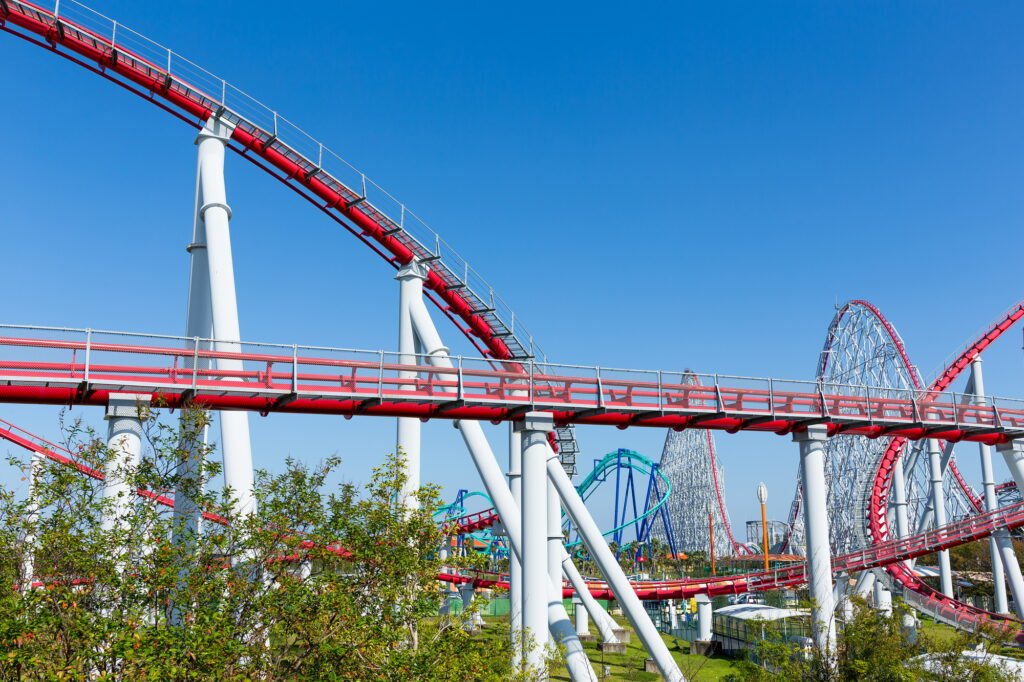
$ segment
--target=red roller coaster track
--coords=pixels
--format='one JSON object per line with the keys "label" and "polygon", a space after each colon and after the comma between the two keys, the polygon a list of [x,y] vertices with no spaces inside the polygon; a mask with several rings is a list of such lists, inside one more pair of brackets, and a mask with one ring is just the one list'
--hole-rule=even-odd
{"label": "red roller coaster track", "polygon": [[[219,99],[180,80],[177,76],[106,38],[33,5],[16,0],[1,0],[0,23],[6,31],[45,48],[115,82],[196,127],[214,115],[228,113]],[[265,130],[239,117],[232,134],[233,149],[282,182],[340,223],[395,267],[432,254],[418,252],[416,241],[406,237],[401,228],[366,201],[365,194],[351,189],[324,173],[320,167],[278,140],[274,131]],[[465,283],[432,271],[425,285],[432,300],[487,357],[506,361],[515,357],[485,311],[476,308],[474,298],[466,293]],[[887,537],[885,513],[893,462],[899,455],[904,439],[896,437],[881,461],[873,488],[870,532],[876,541]],[[1024,314],[1019,308],[1004,324],[972,345],[930,388],[934,392],[945,389],[973,357]],[[802,426],[795,418],[780,424],[773,415],[753,417],[724,416],[700,422],[704,428],[754,428],[754,420],[780,431]],[[1006,439],[1002,432],[983,434],[980,430],[948,429],[940,435],[918,427],[903,428],[906,438],[946,437],[994,443]],[[8,387],[7,396],[20,400],[46,395],[44,402],[73,403],[83,398],[73,390],[27,387]],[[695,419],[681,424],[655,417],[638,423],[634,414],[622,421],[596,418],[579,422],[610,423],[623,427],[635,424],[693,427]],[[836,432],[861,433],[873,437],[900,433],[870,423],[851,429],[851,424],[831,422]],[[917,579],[905,574],[896,563],[887,568],[907,588],[923,592],[927,590]],[[353,414],[367,407],[362,400],[352,404]],[[569,421],[575,414],[563,413],[560,420]],[[94,391],[92,397],[102,399],[103,391]],[[421,416],[440,416],[429,410]],[[870,408],[861,410],[870,419]],[[233,407],[225,402],[216,407]]]}
{"label": "red roller coaster track", "polygon": [[[990,622],[1003,616],[990,613],[950,598],[931,588],[914,575],[905,565],[896,563],[886,566],[887,572],[908,592],[913,593],[917,601],[914,605],[923,610],[929,610],[937,617],[963,625],[981,622]],[[942,372],[929,387],[927,395],[934,396],[949,388],[953,382],[969,364],[1005,332],[1024,317],[1024,301],[1014,306],[970,343]],[[900,437],[895,437],[881,459],[873,482],[870,501],[869,533],[873,542],[877,543],[886,541],[889,535],[887,509],[894,464],[901,455],[906,441]],[[958,477],[961,486],[965,486],[964,482]]]}

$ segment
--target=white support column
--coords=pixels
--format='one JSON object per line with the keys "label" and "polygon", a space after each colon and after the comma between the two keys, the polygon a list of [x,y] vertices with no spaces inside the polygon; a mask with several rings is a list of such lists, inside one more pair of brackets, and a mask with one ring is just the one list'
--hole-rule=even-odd
{"label": "white support column", "polygon": [[[104,511],[101,524],[104,531],[109,532],[116,531],[133,512],[136,499],[136,491],[131,479],[140,462],[143,435],[139,409],[140,405],[149,406],[150,396],[124,393],[112,393],[109,398],[105,418],[108,423],[107,445],[113,454],[105,466],[103,498],[109,505]],[[118,551],[129,551],[129,547],[121,547]]]}
{"label": "white support column", "polygon": [[848,573],[844,571],[836,575],[835,586],[834,591],[836,607],[836,611],[840,618],[846,623],[850,622],[853,612],[852,603],[850,599],[850,577]]}
{"label": "white support column", "polygon": [[42,475],[45,464],[45,457],[37,452],[33,452],[30,461],[28,479],[28,503],[25,514],[25,520],[27,529],[24,539],[24,553],[22,561],[22,579],[20,587],[24,591],[31,588],[35,572],[35,555],[37,531],[36,525],[39,521],[40,507],[38,500],[39,488],[38,478]]}
{"label": "white support column", "polygon": [[[1006,581],[1009,582],[1014,598],[1015,611],[1018,617],[1024,617],[1024,578],[1014,552],[1009,532],[1005,529],[998,529],[989,539],[993,578],[996,610],[1000,613],[1009,613],[1009,608],[1006,591]],[[999,507],[995,491],[995,483],[992,464],[990,446],[979,442],[979,450],[986,512],[996,511]],[[984,406],[985,392],[981,357],[977,356],[972,362],[971,369],[976,404]]]}
{"label": "white support column", "polygon": [[619,643],[614,631],[621,628],[593,597],[583,579],[564,546],[560,546],[561,565],[566,576],[569,580],[576,594],[594,622],[604,643]]}
{"label": "white support column", "polygon": [[[201,158],[197,158],[197,165],[192,238],[186,249],[190,259],[190,270],[185,335],[192,340],[189,351],[208,350],[202,347],[202,340],[212,338],[214,334],[210,282],[210,268],[207,250],[206,230],[201,211],[204,207]],[[187,454],[176,467],[176,475],[180,481],[188,481],[187,485],[175,491],[175,503],[173,514],[172,542],[179,547],[188,542],[199,532],[201,525],[201,511],[183,488],[193,487],[198,494],[201,483],[198,479],[201,467],[203,454],[199,445],[200,435],[195,428],[196,424],[187,424],[188,432],[184,433],[180,447]],[[189,370],[203,371],[209,369],[210,361],[197,355],[183,359],[185,367]]]}
{"label": "white support column", "polygon": [[[510,620],[510,634],[512,645],[518,659],[521,655],[520,644],[522,640],[522,570],[518,555],[510,550],[509,555],[510,583],[509,596]],[[511,496],[518,510],[521,504],[521,476],[522,446],[520,433],[513,428],[513,422],[508,424],[509,434],[509,449],[508,480]]]}
{"label": "white support column", "polygon": [[[417,354],[417,340],[414,328],[411,311],[414,304],[422,301],[423,282],[428,278],[428,269],[414,259],[400,269],[395,278],[399,283],[399,363],[407,365],[419,365]],[[413,493],[418,490],[420,483],[421,425],[420,419],[413,417],[398,417],[397,422],[396,446],[404,458],[407,478],[400,496],[406,507],[412,509],[418,507],[418,503]],[[401,379],[415,381],[417,373],[413,371],[404,371],[399,374]],[[413,390],[413,384],[400,386],[402,390]]]}
{"label": "white support column", "polygon": [[548,481],[545,472],[546,492],[547,534],[547,570],[551,581],[558,586],[563,586],[563,579],[562,556],[564,552],[561,522],[561,504],[553,484]]}
{"label": "white support column", "polygon": [[674,600],[668,600],[667,606],[668,610],[670,630],[674,632],[678,627],[678,616]]}
{"label": "white support column", "polygon": [[[200,185],[202,204],[199,208],[199,217],[204,223],[213,327],[217,350],[223,352],[241,352],[240,331],[229,227],[231,211],[227,203],[224,176],[225,147],[233,131],[233,125],[211,116],[197,137]],[[223,411],[220,416],[225,486],[231,488],[237,500],[237,510],[244,515],[256,512],[253,494],[254,479],[247,411]],[[237,359],[217,359],[217,370],[227,373],[237,373],[243,371],[243,362]]]}
{"label": "white support column", "polygon": [[[459,430],[470,453],[487,493],[503,521],[503,525],[508,535],[511,552],[522,562],[521,547],[521,522],[519,509],[512,499],[494,455],[479,423],[472,421],[455,421],[454,426]],[[549,582],[548,601],[548,627],[556,642],[566,648],[566,665],[573,682],[596,682],[597,677],[582,645],[575,633],[563,604],[561,591]],[[450,361],[444,356],[430,356],[435,365],[451,367]],[[431,343],[426,344],[429,352]]]}
{"label": "white support column", "polygon": [[873,599],[875,609],[887,617],[891,616],[893,611],[892,604],[892,592],[880,581],[875,581]]}
{"label": "white support column", "polygon": [[707,594],[698,594],[695,599],[697,606],[697,614],[698,626],[697,641],[706,642],[712,641],[713,637],[713,610],[712,601]]}
{"label": "white support column", "polygon": [[827,487],[824,475],[824,442],[828,438],[825,426],[808,426],[806,431],[793,433],[793,440],[799,444],[802,481],[803,485],[803,503],[807,551],[807,571],[810,595],[813,603],[812,612],[815,646],[826,655],[834,651],[835,639],[834,607],[832,590],[831,557],[827,511]]}
{"label": "white support column", "polygon": [[901,454],[894,463],[892,483],[896,537],[901,538],[909,536],[909,523],[907,507],[906,486],[903,458]]}
{"label": "white support column", "polygon": [[[521,544],[521,522],[519,509],[514,501],[495,457],[479,423],[472,421],[457,421],[453,424],[461,433],[487,492],[507,531],[511,551],[522,563]],[[554,641],[565,648],[567,669],[573,682],[596,682],[597,677],[583,647],[575,633],[562,601],[562,591],[548,581],[548,591],[547,624]],[[433,366],[448,369],[454,369],[446,348],[443,344],[423,301],[419,300],[412,307],[412,315],[416,332],[423,345],[429,361]]]}
{"label": "white support column", "polygon": [[461,596],[464,627],[468,632],[473,632],[476,628],[476,624],[475,619],[466,615],[472,605],[475,594],[475,589],[472,583],[465,583],[460,586],[459,591]]}
{"label": "white support column", "polygon": [[591,637],[589,632],[588,613],[579,594],[573,596],[574,618],[576,635],[580,637]]}
{"label": "white support column", "polygon": [[[663,677],[670,682],[685,679],[660,635],[609,548],[604,538],[555,454],[544,440],[547,453],[547,476],[554,482],[565,509],[624,611]],[[525,494],[526,488],[524,483],[524,506],[530,503]]]}
{"label": "white support column", "polygon": [[[547,571],[547,477],[545,471],[547,448],[547,432],[554,428],[551,413],[531,412],[526,414],[520,428],[523,449],[522,464],[522,503],[520,507],[521,515],[522,548],[521,555],[523,580],[522,591],[522,613],[523,627],[533,639],[533,645],[526,653],[525,659],[530,669],[538,669],[543,665],[545,647],[547,643],[546,630],[545,603],[540,596],[547,593],[546,586],[552,584]],[[561,586],[560,573],[559,579],[555,585]]]}
{"label": "white support column", "polygon": [[876,580],[876,576],[872,570],[864,570],[859,573],[853,589],[854,594],[866,600],[871,593],[874,584]]}
{"label": "white support column", "polygon": [[[941,449],[938,441],[930,438],[927,443],[931,480],[931,493],[934,522],[936,528],[946,525],[946,513],[943,488],[941,458]],[[943,550],[938,553],[938,562],[940,574],[940,589],[945,596],[953,597],[953,590],[949,554],[948,550]]]}
{"label": "white support column", "polygon": [[996,446],[997,451],[1002,455],[1007,466],[1017,486],[1018,491],[1022,491],[1022,495],[1024,495],[1024,441],[1010,441],[1012,442],[1002,443]]}

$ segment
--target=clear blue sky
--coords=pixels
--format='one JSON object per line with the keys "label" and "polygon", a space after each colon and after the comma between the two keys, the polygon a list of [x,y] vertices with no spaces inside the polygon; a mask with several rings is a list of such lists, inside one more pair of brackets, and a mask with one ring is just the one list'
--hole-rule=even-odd
{"label": "clear blue sky", "polygon": [[[1023,179],[1021,4],[1008,2],[536,3],[310,3],[287,10],[279,3],[95,1],[97,9],[228,79],[314,134],[414,209],[489,279],[556,362],[810,378],[836,301],[867,297],[891,317],[924,373],[1020,297],[1019,249]],[[184,329],[195,154],[190,128],[82,69],[8,35],[0,35],[0,74],[7,128],[0,174],[0,219],[6,227],[4,321],[173,333]],[[243,338],[388,350],[396,346],[397,288],[391,268],[318,212],[244,161],[229,156],[228,183]],[[393,420],[252,416],[257,464],[273,468],[286,453],[312,459],[338,453],[355,481],[394,444]],[[770,515],[783,518],[792,496],[797,448],[776,435],[718,435],[734,524],[755,516],[755,483],[768,482]],[[424,477],[453,490],[480,486],[451,424],[437,421],[424,426]],[[659,457],[663,431],[580,428],[585,463],[621,446]],[[1019,331],[993,348],[986,366],[989,393],[1024,397]],[[9,406],[0,415],[50,437],[57,433],[53,409]],[[450,327],[442,327],[454,351],[469,352]],[[504,428],[488,431],[503,459]],[[99,410],[75,410],[100,426]],[[975,462],[975,448],[965,447],[960,459]]]}

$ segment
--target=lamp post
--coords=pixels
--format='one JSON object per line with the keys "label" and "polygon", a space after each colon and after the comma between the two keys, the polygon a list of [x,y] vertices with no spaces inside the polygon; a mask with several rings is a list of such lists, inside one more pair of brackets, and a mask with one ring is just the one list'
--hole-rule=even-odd
{"label": "lamp post", "polygon": [[716,576],[714,545],[713,514],[714,507],[712,502],[708,501],[706,505],[706,510],[708,515],[709,527],[710,556],[711,568],[711,575]]}
{"label": "lamp post", "polygon": [[766,517],[766,504],[768,496],[766,485],[761,481],[757,487],[757,496],[760,502],[763,534],[763,542],[764,566],[765,572],[769,572],[769,563],[768,554],[769,550],[768,543],[768,531]]}

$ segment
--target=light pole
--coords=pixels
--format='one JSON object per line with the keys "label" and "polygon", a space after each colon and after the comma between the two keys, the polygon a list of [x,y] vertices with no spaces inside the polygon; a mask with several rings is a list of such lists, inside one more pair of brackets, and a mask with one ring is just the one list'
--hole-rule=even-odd
{"label": "light pole", "polygon": [[761,508],[762,525],[763,533],[763,542],[764,564],[765,572],[769,572],[769,563],[768,554],[769,550],[768,543],[768,533],[766,517],[766,505],[768,494],[766,485],[761,481],[757,487],[757,496],[760,502]]}
{"label": "light pole", "polygon": [[713,516],[713,505],[711,501],[708,501],[706,505],[706,510],[708,515],[709,527],[710,558],[711,566],[711,575],[716,576],[714,545]]}

